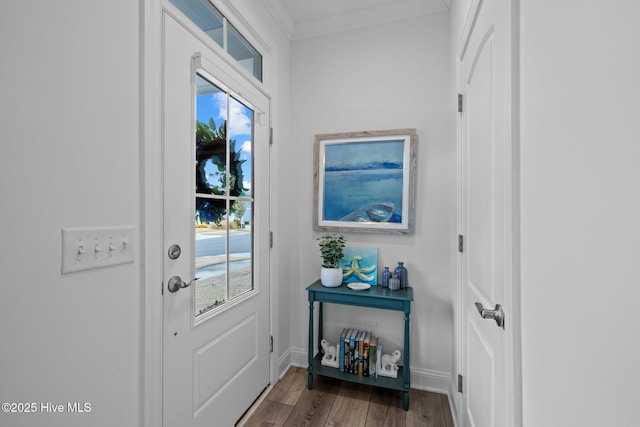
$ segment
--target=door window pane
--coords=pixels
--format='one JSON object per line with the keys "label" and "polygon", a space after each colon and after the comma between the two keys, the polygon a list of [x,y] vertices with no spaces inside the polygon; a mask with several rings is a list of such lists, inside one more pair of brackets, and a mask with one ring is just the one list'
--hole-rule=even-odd
{"label": "door window pane", "polygon": [[252,207],[253,203],[246,201],[238,201],[234,202],[231,208],[232,218],[230,225],[229,254],[230,254],[229,283],[230,292],[228,297],[232,299],[245,293],[253,289],[252,282],[252,261],[253,257],[252,238]]}
{"label": "door window pane", "polygon": [[250,197],[252,193],[251,183],[252,167],[253,111],[242,103],[234,98],[230,96],[229,115],[229,129],[230,149],[232,178],[230,184],[230,195],[240,197]]}
{"label": "door window pane", "polygon": [[[228,147],[226,135],[227,95],[224,91],[197,74],[196,121],[196,192],[201,193],[219,195],[227,195],[226,178],[226,169]],[[211,221],[216,219],[202,218]]]}
{"label": "door window pane", "polygon": [[199,316],[253,289],[253,253],[252,142],[254,123],[254,113],[249,107],[200,75],[196,75],[195,176],[195,265],[196,273],[195,314]]}

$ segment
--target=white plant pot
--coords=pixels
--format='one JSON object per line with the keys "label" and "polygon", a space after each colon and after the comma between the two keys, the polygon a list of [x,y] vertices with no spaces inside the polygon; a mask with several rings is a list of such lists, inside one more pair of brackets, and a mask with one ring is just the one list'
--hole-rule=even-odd
{"label": "white plant pot", "polygon": [[342,268],[330,268],[322,267],[320,274],[321,284],[326,287],[337,287],[341,285],[343,276],[342,272]]}

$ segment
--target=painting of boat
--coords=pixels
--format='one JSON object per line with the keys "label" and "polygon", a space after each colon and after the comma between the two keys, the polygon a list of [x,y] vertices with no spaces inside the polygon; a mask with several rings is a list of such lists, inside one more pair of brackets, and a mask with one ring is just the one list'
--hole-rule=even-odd
{"label": "painting of boat", "polygon": [[393,202],[383,202],[381,203],[376,203],[367,205],[357,209],[340,219],[340,221],[372,222],[388,222],[394,214],[395,206]]}
{"label": "painting of boat", "polygon": [[316,135],[314,157],[316,164],[314,171],[314,230],[336,231],[373,232],[396,234],[413,232],[415,175],[415,143],[417,137],[413,128],[396,130]]}

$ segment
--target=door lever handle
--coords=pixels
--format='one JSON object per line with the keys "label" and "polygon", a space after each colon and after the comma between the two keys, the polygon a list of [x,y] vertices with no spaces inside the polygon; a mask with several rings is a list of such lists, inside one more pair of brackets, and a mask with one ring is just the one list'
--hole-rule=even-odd
{"label": "door lever handle", "polygon": [[169,279],[168,284],[168,290],[173,293],[174,293],[183,288],[189,287],[199,279],[197,277],[193,279],[189,282],[187,283],[182,280],[179,276],[173,276]]}
{"label": "door lever handle", "polygon": [[483,319],[494,319],[499,327],[504,328],[504,324],[505,318],[503,309],[500,304],[496,304],[494,310],[490,310],[483,308],[482,304],[476,301],[475,305],[479,313]]}

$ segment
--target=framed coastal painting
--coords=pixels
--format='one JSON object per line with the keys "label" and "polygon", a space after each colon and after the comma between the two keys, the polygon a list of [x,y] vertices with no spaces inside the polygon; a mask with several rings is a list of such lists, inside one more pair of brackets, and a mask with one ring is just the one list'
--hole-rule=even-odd
{"label": "framed coastal painting", "polygon": [[314,195],[314,229],[326,231],[353,232],[366,232],[400,234],[413,232],[415,217],[416,152],[417,136],[415,129],[390,130],[326,134],[320,134],[315,136]]}

